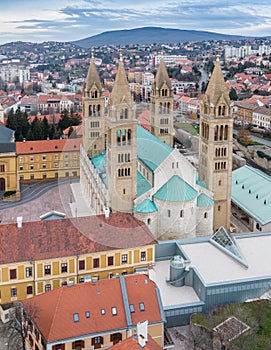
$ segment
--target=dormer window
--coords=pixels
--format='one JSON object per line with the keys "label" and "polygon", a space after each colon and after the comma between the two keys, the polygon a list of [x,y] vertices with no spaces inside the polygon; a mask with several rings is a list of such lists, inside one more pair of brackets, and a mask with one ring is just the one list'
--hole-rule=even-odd
{"label": "dormer window", "polygon": [[115,316],[117,315],[117,308],[116,307],[112,307],[112,315]]}
{"label": "dormer window", "polygon": [[105,309],[101,309],[101,314],[104,315],[105,315],[106,311],[105,313]]}
{"label": "dormer window", "polygon": [[140,302],[139,304],[139,308],[141,312],[145,311],[145,307],[144,302]]}
{"label": "dormer window", "polygon": [[73,315],[73,319],[75,323],[79,322],[79,314],[78,313],[74,313]]}

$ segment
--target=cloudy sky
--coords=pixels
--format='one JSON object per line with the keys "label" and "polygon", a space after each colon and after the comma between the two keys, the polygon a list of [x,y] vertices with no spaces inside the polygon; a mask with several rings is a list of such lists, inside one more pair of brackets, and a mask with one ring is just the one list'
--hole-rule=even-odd
{"label": "cloudy sky", "polygon": [[271,35],[271,7],[270,0],[177,0],[162,1],[158,0],[137,0],[133,1],[127,0],[32,0],[1,0],[0,25],[0,44],[19,40],[40,42],[50,40],[67,41],[80,39],[100,33],[104,31],[149,26],[159,26],[167,28],[171,28],[212,31],[227,34],[233,34],[253,36],[264,36]]}

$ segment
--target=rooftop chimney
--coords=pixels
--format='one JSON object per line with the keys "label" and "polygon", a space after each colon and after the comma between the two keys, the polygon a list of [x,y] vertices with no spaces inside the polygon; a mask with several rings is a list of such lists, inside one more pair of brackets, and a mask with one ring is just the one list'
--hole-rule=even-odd
{"label": "rooftop chimney", "polygon": [[22,228],[22,224],[23,218],[24,217],[20,216],[18,217],[17,218],[17,225],[18,229],[21,229]]}
{"label": "rooftop chimney", "polygon": [[137,331],[138,345],[142,348],[144,348],[145,347],[147,342],[148,342],[148,322],[146,319],[145,321],[139,322],[137,324]]}
{"label": "rooftop chimney", "polygon": [[105,217],[108,221],[109,218],[110,212],[110,210],[108,207],[104,207],[104,211]]}

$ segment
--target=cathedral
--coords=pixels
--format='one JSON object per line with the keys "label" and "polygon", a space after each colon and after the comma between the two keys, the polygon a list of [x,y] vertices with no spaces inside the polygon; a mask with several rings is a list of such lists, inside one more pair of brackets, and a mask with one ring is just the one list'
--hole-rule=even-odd
{"label": "cathedral", "polygon": [[115,212],[119,211],[132,213],[135,217],[143,221],[156,239],[175,239],[210,235],[221,226],[230,229],[230,208],[232,133],[232,120],[230,112],[230,102],[218,58],[204,98],[201,112],[199,166],[198,171],[173,145],[174,138],[173,117],[173,92],[164,61],[161,60],[152,88],[150,104],[150,132],[143,128],[136,119],[136,106],[131,95],[125,71],[122,54],[120,54],[119,64],[113,89],[107,106],[105,106],[104,92],[95,63],[93,54],[83,90],[83,145],[80,152],[80,180],[82,192],[97,215],[106,211]]}

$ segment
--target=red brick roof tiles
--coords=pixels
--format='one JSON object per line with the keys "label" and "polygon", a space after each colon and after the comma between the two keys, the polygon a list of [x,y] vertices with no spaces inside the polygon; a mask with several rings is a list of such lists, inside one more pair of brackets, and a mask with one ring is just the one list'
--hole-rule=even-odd
{"label": "red brick roof tiles", "polygon": [[0,254],[0,264],[55,258],[102,251],[148,245],[156,242],[147,228],[144,223],[138,220],[129,214],[123,213],[113,213],[107,221],[103,215],[77,218],[68,218],[57,220],[29,222],[23,222],[21,230],[17,228],[17,224],[10,224],[0,225],[0,237],[1,241]]}
{"label": "red brick roof tiles", "polygon": [[[134,299],[133,294],[140,295],[140,300],[144,301],[146,308],[143,312],[136,310],[135,313],[140,315],[136,319],[152,319],[153,322],[163,322],[160,307],[157,301],[156,285],[144,275],[134,275],[130,276],[101,280],[95,284],[91,282],[87,282],[70,286],[61,287],[49,292],[38,295],[26,300],[22,301],[23,307],[27,310],[30,305],[34,306],[37,311],[33,316],[33,320],[47,342],[69,339],[86,335],[90,335],[128,327],[126,315],[129,310],[125,309],[124,300],[125,296],[122,291],[121,280],[127,285],[133,284],[136,278],[139,283],[128,289],[127,288],[128,299]],[[74,322],[74,314],[77,313],[79,318],[79,322]],[[117,315],[112,315],[112,307],[116,307]],[[86,311],[89,311],[90,317],[86,318]],[[103,316],[101,309],[106,310]],[[149,283],[143,283],[146,279]],[[133,320],[132,325],[136,325]]]}
{"label": "red brick roof tiles", "polygon": [[81,138],[77,138],[73,139],[69,139],[47,140],[30,141],[22,142],[16,142],[16,151],[18,155],[26,154],[45,153],[65,151],[79,151],[82,140]]}

